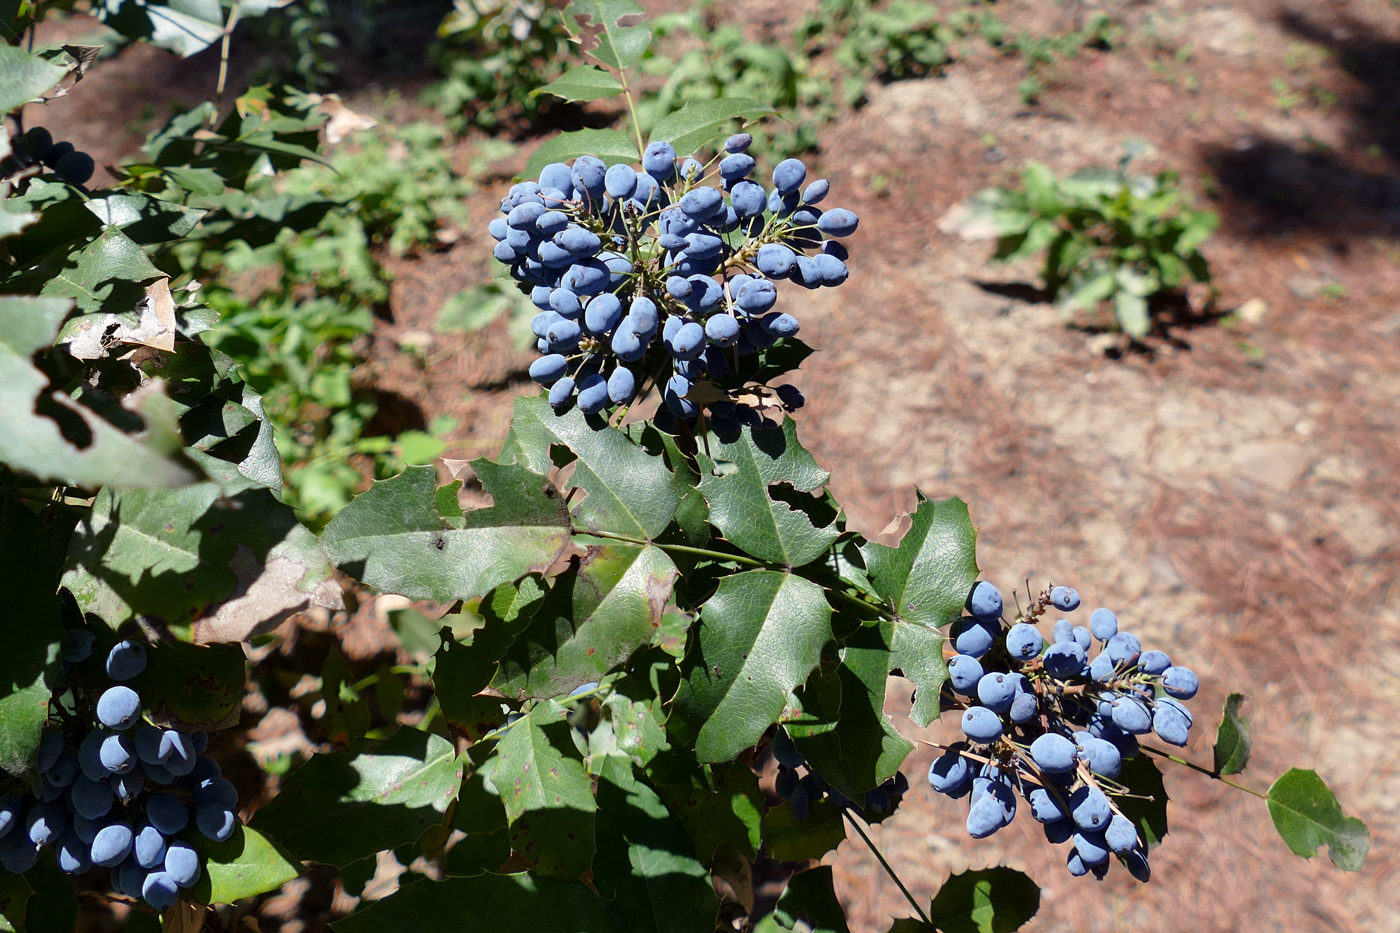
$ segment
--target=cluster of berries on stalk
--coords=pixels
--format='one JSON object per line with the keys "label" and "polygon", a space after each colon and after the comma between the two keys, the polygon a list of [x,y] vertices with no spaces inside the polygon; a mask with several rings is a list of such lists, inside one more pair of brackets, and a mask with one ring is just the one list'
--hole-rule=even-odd
{"label": "cluster of berries on stalk", "polygon": [[96,168],[94,159],[85,152],[78,151],[72,143],[67,141],[55,142],[50,132],[42,127],[35,127],[22,134],[11,139],[11,152],[0,164],[0,175],[8,176],[35,165],[41,165],[58,178],[73,185],[85,185],[92,177]]}
{"label": "cluster of berries on stalk", "polygon": [[[489,224],[496,259],[506,264],[540,310],[531,323],[541,357],[530,366],[530,375],[548,390],[550,404],[559,412],[574,404],[587,414],[632,402],[649,378],[663,399],[668,419],[691,420],[707,409],[716,432],[737,431],[742,422],[758,423],[760,415],[716,384],[739,370],[740,360],[797,335],[800,326],[794,315],[775,310],[780,280],[810,289],[846,282],[848,252],[838,240],[856,231],[859,218],[850,210],[819,208],[831,187],[825,178],[807,182],[804,163],[788,158],[773,169],[771,190],[749,179],[757,163],[746,151],[753,139],[748,133],[728,137],[722,153],[706,165],[691,157],[680,161],[671,143],[654,142],[644,151],[641,170],[588,156],[545,166],[538,179],[515,184],[501,203],[502,215]],[[800,392],[787,385],[776,390],[780,406],[792,410],[803,404]]]}
{"label": "cluster of berries on stalk", "polygon": [[1003,597],[993,584],[983,581],[969,595],[966,614],[952,625],[948,638],[953,650],[942,705],[946,710],[962,710],[961,722],[967,741],[950,745],[930,767],[928,778],[933,789],[954,798],[970,796],[967,832],[982,839],[1012,822],[1021,798],[1051,843],[1071,842],[1067,860],[1070,874],[1103,877],[1115,855],[1139,881],[1150,878],[1146,844],[1120,805],[1128,791],[1117,783],[1123,761],[1139,754],[1138,736],[1154,732],[1163,742],[1185,746],[1193,717],[1183,702],[1197,694],[1198,678],[1190,668],[1173,665],[1164,651],[1144,650],[1137,635],[1120,629],[1115,613],[1103,607],[1092,611],[1087,627],[1059,618],[1047,643],[1035,622],[1051,608],[1067,613],[1078,609],[1081,600],[1075,590],[1060,585],[1041,592],[1013,623],[1003,622]]}
{"label": "cluster of berries on stalk", "polygon": [[53,707],[56,716],[41,735],[36,763],[40,781],[35,789],[0,795],[0,867],[19,875],[34,867],[46,846],[54,849],[60,870],[76,876],[108,868],[112,890],[165,911],[203,875],[203,859],[197,848],[196,834],[218,843],[231,839],[238,825],[236,788],[222,776],[218,763],[203,754],[209,741],[206,733],[159,727],[144,719],[140,695],[128,684],[146,669],[148,656],[142,641],[121,640],[103,656],[93,656],[97,638],[88,629],[71,629],[61,638],[60,651],[65,669]]}

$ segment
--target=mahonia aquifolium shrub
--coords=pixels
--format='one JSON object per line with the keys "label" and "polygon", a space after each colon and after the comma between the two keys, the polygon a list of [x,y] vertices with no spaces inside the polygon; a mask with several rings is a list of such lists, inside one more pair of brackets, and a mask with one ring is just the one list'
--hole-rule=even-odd
{"label": "mahonia aquifolium shrub", "polygon": [[1153,733],[1168,744],[1185,746],[1193,716],[1183,703],[1197,694],[1198,678],[1190,668],[1174,665],[1164,651],[1143,649],[1139,637],[1120,628],[1115,613],[1105,608],[1094,609],[1086,626],[1058,618],[1048,642],[1035,623],[1052,608],[1068,614],[1080,607],[1078,592],[1062,585],[1041,592],[1012,623],[1003,622],[1003,598],[994,584],[983,581],[972,590],[965,615],[950,627],[951,656],[941,706],[946,710],[962,710],[961,724],[968,741],[950,745],[928,770],[932,789],[955,798],[971,795],[966,831],[975,838],[986,838],[1011,822],[1017,811],[1017,797],[1024,799],[1051,843],[1071,842],[1067,861],[1070,874],[1105,876],[1112,855],[1118,857],[1134,877],[1146,882],[1150,875],[1146,847],[1133,821],[1119,808],[1121,762],[1139,754],[1138,736]]}
{"label": "mahonia aquifolium shrub", "polygon": [[[510,266],[512,275],[528,287],[539,312],[531,322],[541,356],[529,367],[532,378],[549,389],[549,402],[559,412],[576,403],[586,414],[631,402],[648,377],[659,387],[670,417],[693,420],[707,407],[714,430],[727,434],[759,419],[755,410],[730,398],[691,397],[699,381],[724,379],[738,359],[796,335],[800,324],[792,314],[776,310],[779,280],[810,289],[840,285],[848,279],[847,250],[838,240],[856,231],[859,218],[848,209],[819,209],[831,186],[824,178],[806,183],[806,167],[792,158],[775,166],[770,190],[749,179],[756,161],[745,152],[753,138],[742,132],[726,139],[723,154],[707,166],[692,158],[680,161],[671,143],[655,141],[644,150],[641,170],[588,156],[545,166],[537,181],[517,183],[500,203],[503,215],[489,224],[496,259]],[[803,403],[800,392],[787,385],[777,391],[782,406],[793,410]]]}
{"label": "mahonia aquifolium shrub", "polygon": [[95,161],[89,154],[77,150],[71,142],[65,141],[54,142],[51,132],[42,127],[33,127],[24,133],[11,139],[12,152],[0,167],[0,172],[7,176],[36,165],[49,171],[61,180],[77,186],[85,185],[92,177],[95,171]]}
{"label": "mahonia aquifolium shrub", "polygon": [[212,758],[205,756],[207,733],[160,728],[142,719],[142,697],[126,683],[144,671],[148,657],[143,642],[127,639],[116,644],[104,658],[90,664],[97,640],[86,628],[66,631],[59,646],[65,669],[55,708],[57,717],[43,733],[36,761],[41,780],[36,790],[0,797],[0,867],[17,875],[32,869],[46,846],[54,848],[61,871],[82,876],[97,867],[109,869],[111,889],[163,911],[176,903],[181,890],[193,886],[203,874],[203,859],[192,843],[196,833],[219,843],[230,839],[237,827],[237,792]]}

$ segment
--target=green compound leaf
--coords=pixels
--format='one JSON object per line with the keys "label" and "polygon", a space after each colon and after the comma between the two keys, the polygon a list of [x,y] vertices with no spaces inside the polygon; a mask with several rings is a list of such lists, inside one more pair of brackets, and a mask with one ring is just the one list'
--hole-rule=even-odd
{"label": "green compound leaf", "polygon": [[725,461],[729,469],[722,475],[706,474],[699,487],[710,506],[710,521],[723,532],[726,539],[755,557],[796,568],[818,559],[838,537],[835,512],[818,498],[793,494],[775,500],[772,487],[804,494],[821,488],[829,477],[797,440],[795,421],[785,417],[782,428],[766,429],[744,428],[735,440],[711,445],[716,461]]}
{"label": "green compound leaf", "polygon": [[846,840],[847,830],[841,808],[826,798],[811,804],[806,820],[797,820],[790,804],[785,803],[766,812],[762,819],[762,836],[768,856],[781,861],[800,861],[820,858]]}
{"label": "green compound leaf", "polygon": [[[52,344],[73,303],[65,299],[17,297],[0,297],[0,460],[16,470],[30,473],[40,479],[81,486],[161,487],[178,486],[198,478],[191,468],[169,457],[181,444],[178,424],[165,396],[157,391],[143,396],[140,413],[148,424],[144,435],[129,435],[64,394],[47,392],[48,378],[31,364],[32,354]],[[61,429],[59,417],[37,413],[47,410],[60,414],[66,423]],[[66,436],[71,430],[77,442]]]}
{"label": "green compound leaf", "polygon": [[204,874],[193,890],[196,896],[203,904],[230,904],[238,900],[275,890],[302,873],[304,867],[270,840],[252,828],[240,826],[229,840],[217,844],[198,834],[195,843],[198,850],[206,858]]}
{"label": "green compound leaf", "polygon": [[650,24],[645,21],[645,10],[633,0],[573,0],[564,11],[565,26],[580,44],[583,51],[606,66],[621,71],[638,62],[650,44],[652,32]]}
{"label": "green compound leaf", "polygon": [[567,721],[568,710],[553,701],[539,704],[507,730],[497,744],[497,761],[489,777],[501,797],[510,825],[512,849],[533,872],[553,877],[578,877],[590,869],[594,852],[595,803],[591,780],[571,736],[572,728]]}
{"label": "green compound leaf", "polygon": [[255,815],[251,825],[300,859],[344,866],[363,858],[366,854],[413,842],[427,829],[440,823],[462,784],[462,771],[452,746],[441,737],[410,728],[402,728],[384,741],[357,740],[340,752],[316,755],[288,777],[282,791]]}
{"label": "green compound leaf", "polygon": [[688,155],[711,143],[723,134],[724,127],[732,120],[752,121],[773,112],[773,108],[759,101],[741,98],[723,98],[714,100],[687,102],[682,108],[659,119],[651,131],[651,141],[663,141],[671,143],[678,155]]}
{"label": "green compound leaf", "polygon": [[1358,871],[1363,867],[1370,848],[1370,831],[1362,820],[1345,815],[1333,792],[1314,771],[1292,768],[1273,783],[1267,794],[1267,806],[1275,827],[1293,853],[1310,859],[1321,845],[1327,845],[1330,860],[1344,871]]}
{"label": "green compound leaf", "polygon": [[575,526],[578,531],[603,531],[650,539],[660,535],[670,523],[679,501],[661,457],[650,455],[619,430],[590,420],[575,407],[563,415],[555,415],[543,396],[516,398],[511,440],[503,454],[539,473],[571,463],[575,468],[568,482],[589,494],[576,510]]}
{"label": "green compound leaf", "polygon": [[609,129],[585,129],[561,133],[542,144],[533,153],[524,172],[525,177],[537,177],[546,164],[557,162],[565,162],[583,155],[594,155],[609,165],[620,163],[630,164],[639,162],[641,156],[637,149],[635,139],[621,130]]}
{"label": "green compound leaf", "polygon": [[795,874],[778,900],[773,916],[786,929],[795,930],[801,922],[810,933],[849,933],[844,910],[834,891],[834,879],[832,867],[823,865]]}
{"label": "green compound leaf", "polygon": [[470,877],[451,877],[441,882],[421,881],[407,885],[389,897],[372,903],[330,926],[338,933],[404,933],[407,917],[415,933],[457,933],[467,928],[476,933],[630,933],[630,929],[610,902],[604,901],[581,882],[560,880],[523,873],[510,875],[483,874]]}
{"label": "green compound leaf", "polygon": [[602,895],[615,901],[635,932],[654,933],[713,933],[719,904],[707,871],[695,855],[694,848],[681,820],[670,812],[655,790],[636,776],[629,758],[612,755],[605,757],[598,771],[598,852],[594,864],[594,883]]}
{"label": "green compound leaf", "polygon": [[655,546],[609,545],[591,547],[581,560],[575,559],[568,571],[556,577],[546,599],[524,630],[518,633],[502,660],[493,686],[504,695],[521,699],[559,696],[585,683],[599,681],[604,674],[650,642],[659,628],[678,571],[668,556]]}
{"label": "green compound leaf", "polygon": [[1241,694],[1232,693],[1226,699],[1213,750],[1214,770],[1219,775],[1230,775],[1242,772],[1247,766],[1251,749],[1251,735],[1249,723],[1239,712],[1245,697]]}
{"label": "green compound leaf", "polygon": [[94,613],[114,629],[137,617],[159,633],[201,643],[242,641],[273,627],[292,614],[314,606],[341,608],[341,593],[331,565],[312,534],[299,523],[292,509],[274,498],[268,489],[250,488],[229,497],[219,483],[207,482],[175,490],[102,491],[72,536],[63,581],[85,613]]}
{"label": "green compound leaf", "polygon": [[1137,827],[1139,838],[1149,849],[1158,846],[1168,833],[1167,805],[1169,800],[1160,770],[1147,755],[1139,755],[1122,761],[1122,770],[1117,781],[1128,789],[1130,796],[1115,797],[1115,803],[1127,818]]}
{"label": "green compound leaf", "polygon": [[957,498],[934,502],[918,492],[918,506],[910,516],[911,524],[896,548],[869,542],[861,549],[872,585],[901,619],[935,628],[950,623],[959,616],[978,573],[975,555],[975,533],[965,504]]}
{"label": "green compound leaf", "polygon": [[7,496],[0,497],[0,566],[3,570],[6,612],[5,647],[0,656],[0,769],[24,781],[36,781],[35,762],[40,738],[49,710],[50,691],[47,681],[60,671],[57,646],[63,631],[56,585],[58,565],[52,554],[51,533],[21,501]]}
{"label": "green compound leaf", "polygon": [[55,64],[41,57],[25,51],[13,45],[0,44],[0,113],[7,114],[40,97],[56,86],[68,72],[67,66]]}
{"label": "green compound leaf", "polygon": [[831,639],[831,609],[820,586],[799,577],[771,571],[751,571],[722,578],[714,595],[705,605],[701,619],[690,630],[681,686],[674,702],[674,714],[694,737],[695,754],[702,763],[727,761],[756,744],[768,726],[779,720],[794,701],[793,692],[818,665],[823,646]]}
{"label": "green compound leaf", "polygon": [[431,466],[410,467],[398,476],[376,483],[342,510],[326,527],[320,542],[337,566],[353,577],[384,592],[445,603],[482,595],[500,585],[548,568],[569,544],[569,519],[563,501],[545,477],[518,465],[478,460],[472,463],[486,491],[494,497],[494,506],[464,513],[462,521],[449,525],[435,509],[436,472]]}
{"label": "green compound leaf", "polygon": [[1040,889],[1027,875],[1014,869],[998,866],[989,869],[970,871],[951,876],[930,903],[929,917],[935,927],[943,933],[1009,933],[1020,928],[1037,913],[1040,901]]}
{"label": "green compound leaf", "polygon": [[610,73],[592,65],[578,65],[572,67],[559,78],[544,86],[531,91],[531,96],[546,94],[571,102],[583,102],[606,98],[622,93],[624,89],[620,82]]}
{"label": "green compound leaf", "polygon": [[647,766],[647,773],[671,812],[681,819],[701,861],[708,865],[721,847],[730,848],[748,858],[756,856],[761,837],[760,830],[764,803],[756,775],[743,763],[734,762],[704,767],[674,751],[657,755]]}

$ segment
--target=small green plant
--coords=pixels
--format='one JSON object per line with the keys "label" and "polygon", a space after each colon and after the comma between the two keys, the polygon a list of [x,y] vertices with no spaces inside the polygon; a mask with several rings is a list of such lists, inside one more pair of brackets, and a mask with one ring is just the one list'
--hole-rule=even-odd
{"label": "small green plant", "polygon": [[1175,174],[1167,171],[1152,177],[1127,175],[1130,153],[1113,169],[1086,170],[1060,180],[1044,165],[1032,162],[1022,173],[1022,190],[986,189],[974,197],[972,217],[992,220],[998,237],[995,259],[1010,262],[1045,253],[1041,274],[1046,289],[1066,313],[1098,310],[1105,302],[1111,303],[1115,325],[1135,339],[1142,339],[1152,327],[1150,304],[1157,295],[1182,288],[1188,281],[1210,283],[1210,268],[1199,248],[1219,223],[1214,212],[1187,208]]}
{"label": "small green plant", "polygon": [[453,11],[447,15],[437,30],[441,41],[430,53],[430,58],[444,77],[424,91],[422,101],[440,112],[453,130],[460,133],[473,126],[492,131],[508,121],[518,120],[524,125],[535,123],[553,102],[533,92],[559,77],[576,56],[575,47],[569,41],[560,9],[539,0],[455,0]]}

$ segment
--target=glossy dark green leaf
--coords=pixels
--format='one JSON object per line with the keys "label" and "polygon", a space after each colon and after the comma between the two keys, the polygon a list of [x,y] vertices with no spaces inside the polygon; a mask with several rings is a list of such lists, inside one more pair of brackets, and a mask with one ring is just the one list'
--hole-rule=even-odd
{"label": "glossy dark green leaf", "polygon": [[340,608],[342,596],[330,561],[290,507],[276,500],[268,489],[251,488],[229,497],[218,483],[206,482],[175,490],[102,491],[72,537],[63,581],[85,612],[96,614],[114,629],[138,616],[182,639],[202,643],[243,641],[310,607]]}
{"label": "glossy dark green leaf", "polygon": [[533,872],[553,877],[578,877],[590,869],[594,851],[595,802],[590,778],[572,738],[566,709],[551,701],[537,705],[505,731],[497,743],[497,760],[489,778],[499,794],[509,818],[513,850]]}
{"label": "glossy dark green leaf", "polygon": [[701,762],[727,761],[756,744],[768,726],[779,720],[793,702],[793,692],[819,663],[822,648],[831,638],[831,610],[820,587],[798,576],[768,571],[751,571],[723,578],[691,632],[683,668],[684,679],[674,702],[674,715],[694,738],[694,749]]}
{"label": "glossy dark green leaf", "polygon": [[182,444],[175,417],[165,396],[157,392],[144,395],[138,410],[147,423],[144,433],[129,435],[64,394],[49,392],[47,378],[31,363],[32,354],[52,344],[73,303],[63,298],[0,297],[0,461],[42,479],[82,486],[161,487],[182,485],[198,478],[193,468],[171,456]]}
{"label": "glossy dark green leaf", "polygon": [[915,687],[914,701],[909,712],[909,719],[920,727],[925,727],[940,716],[939,696],[942,686],[949,676],[943,650],[945,639],[943,635],[918,623],[895,622],[891,635],[891,668],[899,670]]}
{"label": "glossy dark green leaf", "polygon": [[896,731],[884,712],[886,682],[891,665],[891,652],[888,642],[893,639],[893,622],[878,625],[862,626],[844,641],[840,650],[841,661],[834,671],[810,679],[806,687],[797,692],[802,709],[801,717],[788,719],[785,726],[800,751],[824,779],[850,799],[891,779],[914,746]]}
{"label": "glossy dark green leaf", "polygon": [[827,798],[811,803],[806,819],[798,821],[790,804],[786,803],[767,811],[762,817],[762,837],[769,856],[780,861],[803,861],[809,859],[819,859],[846,839],[847,829],[841,808]]}
{"label": "glossy dark green leaf", "polygon": [[999,866],[952,875],[944,884],[930,904],[929,917],[935,927],[944,933],[1008,933],[1019,929],[1037,914],[1040,902],[1040,889],[1027,875],[1014,869]]}
{"label": "glossy dark green leaf", "polygon": [[29,102],[41,97],[56,86],[68,72],[66,67],[25,51],[14,45],[0,44],[0,113],[7,114]]}
{"label": "glossy dark green leaf", "polygon": [[746,123],[774,112],[772,107],[760,101],[741,98],[722,98],[705,101],[689,101],[679,110],[658,119],[651,132],[651,141],[671,142],[678,155],[685,156],[711,144],[725,134],[727,126],[737,119]]}
{"label": "glossy dark green leaf", "polygon": [[238,900],[275,890],[299,875],[305,869],[298,861],[254,829],[247,827],[238,827],[233,836],[224,843],[215,843],[199,835],[195,835],[195,846],[206,859],[203,875],[193,890],[202,904],[230,904]]}
{"label": "glossy dark green leaf", "polygon": [[[247,660],[240,645],[195,645],[171,640],[148,645],[149,660],[145,670],[130,682],[144,700],[147,714],[158,723],[178,723],[193,729],[222,729],[236,724],[245,692]],[[88,662],[91,670],[100,670],[101,658],[95,658]]]}
{"label": "glossy dark green leaf", "polygon": [[830,865],[821,865],[793,875],[775,907],[774,917],[789,929],[796,929],[800,922],[810,933],[849,933],[844,909],[835,892],[833,871]]}
{"label": "glossy dark green leaf", "polygon": [[694,847],[680,819],[671,813],[655,790],[635,775],[630,758],[607,755],[598,769],[598,850],[594,865],[594,882],[601,895],[613,899],[635,933],[713,933],[719,904],[707,871],[696,857]]}
{"label": "glossy dark green leaf", "polygon": [[1292,852],[1305,858],[1311,858],[1322,844],[1328,846],[1328,855],[1332,862],[1344,871],[1360,871],[1370,850],[1370,832],[1363,820],[1345,815],[1332,790],[1314,771],[1292,768],[1273,783],[1267,794],[1267,806],[1275,827]]}
{"label": "glossy dark green leaf", "polygon": [[105,226],[115,226],[136,244],[147,245],[184,238],[194,229],[207,212],[158,199],[140,192],[115,192],[83,203]]}
{"label": "glossy dark green leaf", "polygon": [[1251,736],[1249,723],[1239,712],[1245,697],[1241,694],[1232,693],[1226,699],[1213,750],[1214,769],[1217,774],[1230,775],[1242,772],[1248,764],[1251,748]]}
{"label": "glossy dark green leaf", "polygon": [[[716,461],[722,461],[723,472],[705,476],[699,488],[710,505],[710,521],[722,531],[725,538],[746,552],[761,559],[794,567],[805,565],[819,558],[837,538],[834,513],[819,498],[803,495],[823,487],[829,476],[798,442],[795,421],[786,417],[781,428],[765,429],[744,428],[734,440],[711,446]],[[774,499],[774,486],[787,489],[790,495]]]}
{"label": "glossy dark green leaf", "polygon": [[567,483],[589,494],[575,510],[575,525],[578,531],[603,531],[650,539],[660,535],[670,523],[678,502],[662,459],[647,453],[617,429],[593,422],[575,407],[561,416],[554,413],[544,397],[517,397],[512,427],[513,444],[506,449],[520,463],[541,474],[553,467],[573,463],[573,472]]}
{"label": "glossy dark green leaf", "polygon": [[410,467],[397,477],[377,483],[342,510],[323,532],[322,546],[340,568],[357,579],[384,592],[445,603],[478,596],[530,573],[545,571],[566,547],[569,537],[569,518],[562,499],[543,476],[517,465],[478,460],[472,464],[495,505],[465,513],[461,528],[448,525],[435,509],[436,472],[431,466]]}
{"label": "glossy dark green leaf", "polygon": [[910,515],[911,525],[895,548],[870,542],[862,549],[871,581],[877,592],[902,620],[939,628],[953,621],[961,612],[978,572],[975,556],[975,532],[964,503],[956,498],[935,502],[918,493],[918,508]]}
{"label": "glossy dark green leaf", "polygon": [[60,668],[57,645],[63,631],[56,585],[58,565],[53,553],[52,533],[19,499],[0,495],[0,570],[3,574],[6,604],[5,647],[0,653],[0,769],[24,781],[36,781],[35,761],[40,737],[49,712],[50,681]]}
{"label": "glossy dark green leaf", "polygon": [[1167,807],[1168,799],[1161,772],[1154,762],[1146,755],[1139,755],[1134,758],[1124,760],[1118,782],[1128,789],[1130,796],[1115,797],[1115,804],[1137,827],[1140,840],[1150,849],[1161,843],[1168,831]]}
{"label": "glossy dark green leaf", "polygon": [[753,858],[758,850],[764,801],[757,778],[747,766],[737,761],[703,767],[677,750],[656,755],[647,766],[647,773],[670,811],[680,818],[694,844],[696,856],[708,865],[721,847],[728,847],[748,858]]}
{"label": "glossy dark green leaf", "polygon": [[[387,898],[369,903],[349,917],[331,924],[336,933],[405,933],[405,918],[411,918],[413,933],[456,933],[465,929],[480,933],[631,933],[612,904],[601,899],[582,882],[560,880],[523,873],[511,875],[483,874],[471,877],[451,877],[440,882],[422,881],[406,886]],[[470,927],[463,926],[469,916]]]}
{"label": "glossy dark green leaf", "polygon": [[282,791],[255,815],[251,825],[299,859],[346,866],[371,853],[413,842],[427,829],[442,821],[462,782],[462,769],[452,746],[441,737],[410,728],[402,728],[383,741],[358,740],[340,752],[316,755],[286,778]]}
{"label": "glossy dark green leaf", "polygon": [[0,931],[24,933],[27,905],[34,891],[23,875],[18,875],[7,872],[0,872]]}
{"label": "glossy dark green leaf", "polygon": [[611,69],[625,70],[638,62],[650,44],[652,32],[642,7],[632,0],[572,0],[564,11],[565,26],[580,41],[583,51]]}
{"label": "glossy dark green leaf", "polygon": [[553,578],[551,589],[527,627],[518,633],[503,658],[493,686],[504,695],[519,698],[558,696],[586,683],[599,681],[603,675],[652,641],[661,621],[678,570],[660,548],[609,543],[589,548],[584,558],[572,562],[568,570]]}
{"label": "glossy dark green leaf", "polygon": [[523,173],[526,177],[536,178],[545,165],[555,162],[566,162],[583,155],[594,155],[608,164],[631,164],[639,162],[641,157],[634,138],[621,130],[609,129],[585,129],[561,133],[542,144],[534,151]]}
{"label": "glossy dark green leaf", "polygon": [[572,102],[584,102],[611,97],[622,93],[624,89],[620,82],[610,73],[592,65],[578,65],[572,67],[557,79],[530,92],[532,96],[548,95]]}
{"label": "glossy dark green leaf", "polygon": [[142,40],[185,58],[196,54],[222,38],[224,19],[220,0],[153,0],[140,4],[115,0],[96,0],[93,11],[106,25],[132,40]]}

